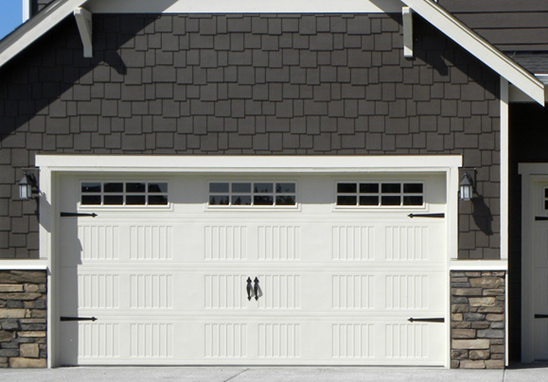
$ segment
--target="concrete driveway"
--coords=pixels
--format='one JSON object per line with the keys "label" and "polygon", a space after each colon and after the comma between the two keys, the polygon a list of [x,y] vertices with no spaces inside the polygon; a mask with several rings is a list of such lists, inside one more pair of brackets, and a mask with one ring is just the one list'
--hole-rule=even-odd
{"label": "concrete driveway", "polygon": [[548,382],[548,365],[531,365],[524,367],[515,367],[505,370],[462,370],[399,368],[313,367],[279,367],[275,368],[263,367],[100,367],[85,367],[61,368],[48,370],[16,369],[5,369],[0,372],[2,380],[17,382],[99,382],[105,381],[124,382],[157,381],[222,382],[324,382],[332,381],[351,382],[440,382],[472,382],[476,381],[487,382]]}

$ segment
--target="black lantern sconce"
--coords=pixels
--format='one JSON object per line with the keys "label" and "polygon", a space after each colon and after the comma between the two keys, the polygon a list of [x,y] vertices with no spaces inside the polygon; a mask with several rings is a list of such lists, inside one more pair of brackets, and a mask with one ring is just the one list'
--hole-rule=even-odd
{"label": "black lantern sconce", "polygon": [[40,192],[37,182],[36,177],[31,173],[25,171],[23,177],[18,184],[19,188],[19,196],[20,200],[28,200],[32,198],[33,188]]}
{"label": "black lantern sconce", "polygon": [[[459,196],[460,200],[466,201],[470,201],[473,197],[475,182],[469,172],[465,172],[461,178],[459,185]],[[475,175],[475,168],[472,173]]]}

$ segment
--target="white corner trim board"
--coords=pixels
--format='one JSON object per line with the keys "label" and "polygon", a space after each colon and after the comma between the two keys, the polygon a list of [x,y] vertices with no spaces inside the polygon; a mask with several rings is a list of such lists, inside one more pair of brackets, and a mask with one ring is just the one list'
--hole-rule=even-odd
{"label": "white corner trim board", "polygon": [[302,0],[281,0],[275,1],[253,0],[213,0],[192,2],[187,0],[134,0],[130,1],[112,0],[96,0],[89,3],[89,9],[95,13],[312,13],[332,12],[337,13],[368,13],[401,12],[401,2],[397,0],[349,0],[337,1],[321,0],[313,2]]}
{"label": "white corner trim board", "polygon": [[497,49],[463,24],[448,12],[436,3],[430,0],[402,0],[403,3],[407,5],[450,38],[514,85],[530,97],[543,106],[545,101],[544,84]]}
{"label": "white corner trim board", "polygon": [[42,169],[46,168],[50,171],[118,171],[191,172],[282,172],[286,173],[295,172],[349,172],[397,170],[402,172],[411,171],[439,171],[462,166],[462,157],[457,155],[437,156],[118,156],[100,155],[96,156],[60,155],[36,155],[36,165]]}

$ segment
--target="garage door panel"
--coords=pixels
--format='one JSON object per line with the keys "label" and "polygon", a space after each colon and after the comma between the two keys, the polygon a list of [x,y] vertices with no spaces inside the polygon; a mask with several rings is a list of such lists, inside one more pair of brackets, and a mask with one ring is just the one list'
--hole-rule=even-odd
{"label": "garage door panel", "polygon": [[[406,321],[410,318],[445,317],[445,221],[441,219],[409,219],[407,210],[374,208],[340,208],[333,205],[333,179],[328,177],[303,178],[298,184],[298,208],[234,208],[184,203],[186,199],[172,200],[174,206],[164,211],[111,209],[102,211],[96,219],[60,219],[60,225],[67,236],[61,237],[62,267],[61,314],[73,317],[97,317],[98,321],[62,322],[63,335],[60,342],[64,364],[164,364],[381,365],[443,365],[445,358],[445,324]],[[169,184],[170,192],[177,186],[207,194],[208,183],[197,175]],[[258,299],[247,295],[248,278],[258,289]],[[420,212],[443,210],[443,206],[420,206]],[[66,210],[77,203],[66,197]]]}

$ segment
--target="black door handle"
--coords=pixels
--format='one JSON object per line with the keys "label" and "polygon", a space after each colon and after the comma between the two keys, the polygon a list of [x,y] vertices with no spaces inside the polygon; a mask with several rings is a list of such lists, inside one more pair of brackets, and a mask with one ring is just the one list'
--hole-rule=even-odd
{"label": "black door handle", "polygon": [[252,300],[251,299],[253,295],[253,292],[252,281],[250,277],[248,277],[247,282],[246,290],[247,292],[248,300]]}
{"label": "black door handle", "polygon": [[259,298],[259,281],[257,277],[254,280],[254,286],[253,290],[255,297],[256,300],[260,299]]}

